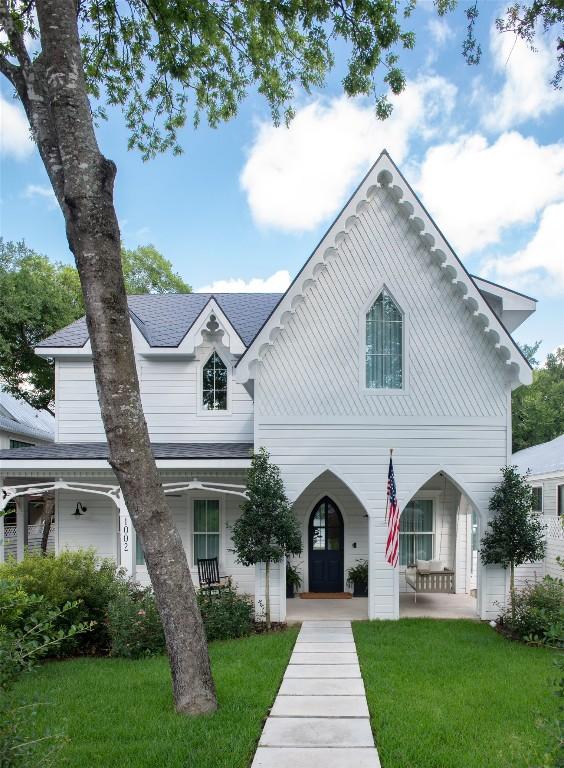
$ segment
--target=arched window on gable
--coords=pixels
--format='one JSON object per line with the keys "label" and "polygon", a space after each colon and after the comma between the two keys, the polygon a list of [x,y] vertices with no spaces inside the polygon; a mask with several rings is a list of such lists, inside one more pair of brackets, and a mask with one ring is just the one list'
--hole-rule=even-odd
{"label": "arched window on gable", "polygon": [[202,406],[204,410],[211,410],[216,411],[227,410],[227,367],[219,355],[214,351],[203,367],[202,372]]}
{"label": "arched window on gable", "polygon": [[403,389],[403,314],[388,291],[384,288],[366,315],[366,387],[372,389]]}

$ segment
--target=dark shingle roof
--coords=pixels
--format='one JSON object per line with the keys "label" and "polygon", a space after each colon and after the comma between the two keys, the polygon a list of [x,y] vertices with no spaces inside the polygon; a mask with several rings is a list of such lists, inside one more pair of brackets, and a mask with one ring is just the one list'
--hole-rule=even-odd
{"label": "dark shingle roof", "polygon": [[[188,294],[151,294],[129,296],[128,303],[132,319],[151,347],[177,347],[211,298],[215,299],[246,346],[250,344],[256,334],[280,299],[282,294],[262,293],[192,293]],[[37,347],[82,347],[88,339],[88,335],[85,318],[81,318],[42,341]]]}
{"label": "dark shingle roof", "polygon": [[[154,459],[248,459],[253,448],[253,443],[239,442],[228,443],[152,443]],[[6,450],[0,450],[0,460],[14,460],[25,459],[36,460],[64,459],[70,460],[83,459],[108,459],[108,445],[104,442],[84,443],[59,443]]]}

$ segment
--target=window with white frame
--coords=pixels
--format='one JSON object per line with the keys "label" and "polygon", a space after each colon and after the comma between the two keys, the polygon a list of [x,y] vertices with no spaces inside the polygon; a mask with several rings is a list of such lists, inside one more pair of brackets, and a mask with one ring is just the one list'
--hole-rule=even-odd
{"label": "window with white frame", "polygon": [[370,389],[402,389],[403,385],[403,314],[387,290],[383,289],[366,315],[366,387]]}
{"label": "window with white frame", "polygon": [[141,543],[139,538],[136,534],[136,565],[141,567],[146,566],[145,559]]}
{"label": "window with white frame", "polygon": [[219,557],[220,521],[219,499],[196,499],[193,503],[193,559],[195,564],[200,559]]}
{"label": "window with white frame", "polygon": [[401,514],[400,523],[400,535],[399,562],[400,566],[413,566],[418,559],[431,560],[434,556],[434,536],[435,538],[433,500],[429,499],[416,499],[408,503]]}
{"label": "window with white frame", "polygon": [[203,367],[202,372],[202,406],[204,410],[215,411],[227,410],[227,384],[227,367],[219,355],[214,351]]}
{"label": "window with white frame", "polygon": [[558,516],[564,516],[564,485],[557,485],[557,512]]}
{"label": "window with white frame", "polygon": [[543,507],[543,491],[542,486],[534,486],[532,489],[532,512],[542,513]]}

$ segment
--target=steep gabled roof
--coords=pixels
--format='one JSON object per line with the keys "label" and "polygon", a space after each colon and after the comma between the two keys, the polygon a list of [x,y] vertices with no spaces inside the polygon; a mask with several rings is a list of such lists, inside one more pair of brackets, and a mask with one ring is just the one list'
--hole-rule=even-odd
{"label": "steep gabled roof", "polygon": [[482,328],[521,383],[529,383],[532,379],[531,367],[506,328],[485,299],[472,276],[466,269],[387,151],[383,151],[344,206],[286,292],[280,299],[237,363],[237,377],[243,383],[254,376],[253,367],[276,338],[299,304],[305,300],[304,295],[315,282],[330,260],[339,257],[338,247],[348,236],[350,229],[356,225],[363,210],[368,206],[377,188],[386,189],[404,216],[408,219],[437,264],[444,270],[472,314],[476,316]]}
{"label": "steep gabled roof", "polygon": [[[280,294],[258,293],[191,293],[189,294],[153,294],[128,296],[129,311],[132,320],[150,347],[175,348],[180,344],[210,300],[214,298],[245,345],[250,343],[280,298]],[[57,348],[82,347],[89,341],[85,318],[81,318],[42,341],[36,348]]]}

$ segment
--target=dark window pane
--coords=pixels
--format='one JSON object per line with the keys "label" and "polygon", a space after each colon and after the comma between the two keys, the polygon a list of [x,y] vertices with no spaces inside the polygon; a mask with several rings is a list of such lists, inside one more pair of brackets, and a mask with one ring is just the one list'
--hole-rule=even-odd
{"label": "dark window pane", "polygon": [[334,551],[339,551],[341,547],[341,528],[328,528],[327,537],[327,549]]}
{"label": "dark window pane", "polygon": [[536,512],[542,512],[542,487],[532,487],[532,510]]}

